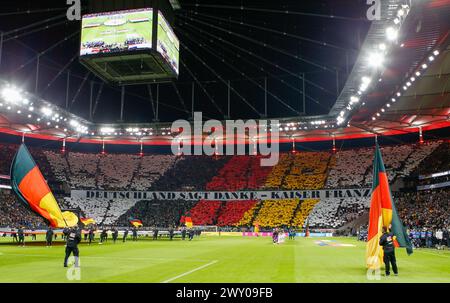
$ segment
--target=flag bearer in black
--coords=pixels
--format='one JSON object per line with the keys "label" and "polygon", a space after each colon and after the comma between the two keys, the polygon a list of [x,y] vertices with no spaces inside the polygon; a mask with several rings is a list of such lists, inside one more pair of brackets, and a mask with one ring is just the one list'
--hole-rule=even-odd
{"label": "flag bearer in black", "polygon": [[62,236],[63,240],[67,240],[66,239],[70,231],[70,229],[66,227],[63,229],[63,233]]}
{"label": "flag bearer in black", "polygon": [[25,239],[24,234],[23,228],[21,227],[19,227],[18,232],[18,245],[20,245],[25,246],[24,239]]}
{"label": "flag bearer in black", "polygon": [[385,268],[386,276],[390,276],[390,265],[392,265],[392,268],[395,276],[399,275],[398,274],[397,263],[396,265],[395,248],[394,243],[395,237],[393,233],[388,231],[387,227],[383,227],[383,234],[380,239],[379,244],[379,245],[383,247],[384,255],[384,256],[383,260],[385,264]]}
{"label": "flag bearer in black", "polygon": [[171,225],[169,228],[169,236],[170,240],[173,240],[174,234],[174,229]]}
{"label": "flag bearer in black", "polygon": [[127,228],[124,232],[123,237],[123,242],[126,242],[127,237],[129,232]]}
{"label": "flag bearer in black", "polygon": [[137,229],[135,226],[132,231],[132,239],[133,241],[137,241]]}
{"label": "flag bearer in black", "polygon": [[70,229],[66,237],[66,246],[64,263],[64,267],[68,267],[67,263],[68,261],[69,256],[73,253],[73,254],[75,258],[75,267],[79,267],[79,255],[78,244],[80,243],[81,239],[81,235],[78,229],[79,228],[73,227],[75,228]]}
{"label": "flag bearer in black", "polygon": [[49,227],[46,233],[46,243],[47,247],[50,246],[52,246],[53,236],[54,233],[52,227]]}
{"label": "flag bearer in black", "polygon": [[92,226],[89,230],[89,246],[94,240],[94,229]]}
{"label": "flag bearer in black", "polygon": [[193,228],[192,227],[189,231],[189,241],[190,241],[194,238],[195,232]]}
{"label": "flag bearer in black", "polygon": [[31,239],[34,240],[36,240],[36,236],[35,229],[30,230],[32,231],[31,235]]}
{"label": "flag bearer in black", "polygon": [[186,232],[186,227],[183,226],[181,232],[182,236],[182,240],[185,240],[187,231]]}
{"label": "flag bearer in black", "polygon": [[114,228],[112,234],[113,242],[116,243],[118,236],[118,232],[117,228]]}
{"label": "flag bearer in black", "polygon": [[155,226],[153,230],[153,240],[157,240],[158,236],[158,230],[156,226]]}
{"label": "flag bearer in black", "polygon": [[101,233],[100,239],[100,243],[104,243],[102,242],[107,241],[106,238],[107,240],[107,230],[105,229],[103,229]]}

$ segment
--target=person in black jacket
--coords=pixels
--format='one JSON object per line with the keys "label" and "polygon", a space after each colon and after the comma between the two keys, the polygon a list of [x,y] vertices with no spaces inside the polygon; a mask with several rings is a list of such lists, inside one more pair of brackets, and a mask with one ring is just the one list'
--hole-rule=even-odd
{"label": "person in black jacket", "polygon": [[195,231],[192,227],[190,230],[189,228],[189,241],[192,241],[194,237],[195,233]]}
{"label": "person in black jacket", "polygon": [[25,238],[24,235],[24,231],[22,227],[19,227],[18,232],[17,230],[18,236],[18,245],[26,246],[25,245],[25,241],[24,243]]}
{"label": "person in black jacket", "polygon": [[447,243],[447,248],[450,248],[450,228],[448,229],[444,229],[443,235],[444,241],[444,243]]}
{"label": "person in black jacket", "polygon": [[153,240],[157,240],[158,238],[158,232],[159,232],[156,226],[155,226],[153,230]]}
{"label": "person in black jacket", "polygon": [[126,242],[127,237],[129,232],[128,229],[125,229],[123,236],[123,242]]}
{"label": "person in black jacket", "polygon": [[74,227],[68,231],[68,233],[66,237],[66,247],[65,252],[64,267],[68,267],[67,263],[68,261],[69,256],[73,253],[75,260],[75,267],[79,267],[79,252],[78,245],[81,241],[81,234],[78,229],[78,228]]}
{"label": "person in black jacket", "polygon": [[185,227],[182,227],[181,234],[182,236],[182,240],[185,240],[186,236],[186,234],[187,232]]}
{"label": "person in black jacket", "polygon": [[395,251],[394,240],[395,242],[395,237],[393,233],[388,231],[387,227],[383,227],[383,234],[380,239],[379,244],[379,245],[383,247],[384,255],[383,262],[384,260],[385,266],[385,270],[386,276],[390,276],[390,265],[392,265],[392,270],[393,268],[394,275],[398,276],[398,270],[396,262]]}
{"label": "person in black jacket", "polygon": [[174,229],[171,225],[169,228],[169,236],[170,240],[173,240],[174,234]]}
{"label": "person in black jacket", "polygon": [[118,232],[117,228],[114,228],[112,232],[112,234],[113,242],[116,243],[118,236]]}
{"label": "person in black jacket", "polygon": [[105,229],[103,229],[100,236],[100,242],[102,245],[104,241],[107,241],[107,230]]}
{"label": "person in black jacket", "polygon": [[17,233],[17,232],[12,229],[11,230],[11,236],[13,239],[13,243],[16,242],[18,242]]}
{"label": "person in black jacket", "polygon": [[94,240],[94,236],[95,238],[94,232],[94,228],[92,227],[90,227],[89,232],[89,237],[88,235],[89,241],[89,246]]}
{"label": "person in black jacket", "polygon": [[132,241],[137,241],[138,237],[137,229],[135,226],[132,231]]}
{"label": "person in black jacket", "polygon": [[54,233],[52,227],[49,227],[46,233],[46,245],[48,246],[52,246],[53,236]]}

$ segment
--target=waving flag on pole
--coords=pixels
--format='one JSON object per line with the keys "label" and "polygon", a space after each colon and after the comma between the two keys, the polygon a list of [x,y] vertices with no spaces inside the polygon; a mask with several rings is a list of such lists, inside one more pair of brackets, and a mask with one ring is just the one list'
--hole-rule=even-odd
{"label": "waving flag on pole", "polygon": [[42,217],[53,227],[70,227],[74,226],[78,223],[78,219],[76,215],[70,212],[62,212],[58,204],[39,169],[25,145],[22,144],[15,156],[12,163],[10,175],[12,189],[19,199],[26,207]]}
{"label": "waving flag on pole", "polygon": [[94,219],[92,218],[80,218],[80,221],[85,225],[95,224],[96,223]]}
{"label": "waving flag on pole", "polygon": [[130,224],[131,224],[135,227],[142,227],[143,225],[142,221],[137,219],[131,218],[130,219]]}
{"label": "waving flag on pole", "polygon": [[373,168],[373,181],[371,199],[371,203],[369,215],[368,240],[366,250],[366,263],[368,268],[375,270],[380,269],[383,258],[383,251],[379,243],[383,227],[389,228],[391,224],[391,230],[395,237],[395,245],[398,247],[406,247],[407,253],[412,254],[412,246],[405,229],[398,216],[391,194],[388,180],[380,149],[377,143],[376,147]]}
{"label": "waving flag on pole", "polygon": [[187,228],[192,228],[193,226],[193,222],[191,216],[189,215],[190,216],[186,216],[185,219],[185,224]]}

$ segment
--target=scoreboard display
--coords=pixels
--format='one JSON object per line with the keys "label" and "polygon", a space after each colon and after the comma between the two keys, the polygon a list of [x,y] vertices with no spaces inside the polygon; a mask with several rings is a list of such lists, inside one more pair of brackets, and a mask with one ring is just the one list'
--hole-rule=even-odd
{"label": "scoreboard display", "polygon": [[167,21],[164,17],[161,12],[158,12],[158,22],[157,45],[157,50],[171,65],[176,73],[179,74],[179,52],[180,44],[178,39],[174,33],[171,27]]}
{"label": "scoreboard display", "polygon": [[124,52],[143,49],[152,49],[153,17],[153,9],[149,8],[143,9],[84,15],[82,21],[81,44],[80,53],[81,56],[106,53],[111,53]]}
{"label": "scoreboard display", "polygon": [[179,65],[180,43],[171,25],[171,16],[170,11],[155,7],[145,7],[147,8],[119,9],[108,11],[103,10],[90,13],[82,16],[80,51],[80,62],[95,74],[109,84],[124,85],[144,84],[170,81],[179,76]]}

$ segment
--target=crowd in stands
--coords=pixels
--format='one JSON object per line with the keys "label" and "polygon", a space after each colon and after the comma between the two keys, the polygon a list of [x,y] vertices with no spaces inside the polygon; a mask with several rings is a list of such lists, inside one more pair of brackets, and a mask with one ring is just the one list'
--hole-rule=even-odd
{"label": "crowd in stands", "polygon": [[210,201],[200,200],[189,212],[191,216],[194,225],[215,225],[218,214],[223,202],[219,201]]}
{"label": "crowd in stands", "polygon": [[[234,156],[229,160],[212,180],[206,184],[206,190],[217,191],[235,191],[257,189],[263,185],[272,168],[260,166],[261,156],[252,157],[246,156]],[[202,201],[198,202],[190,212],[193,219],[194,224],[209,225],[216,224],[220,226],[230,225],[234,225],[238,224],[245,212],[254,207],[255,201],[230,201],[225,203],[218,201]]]}
{"label": "crowd in stands", "polygon": [[412,229],[424,227],[434,229],[446,227],[450,225],[450,215],[449,211],[450,203],[450,188],[445,188],[443,189],[421,191],[401,194],[396,200],[397,209],[400,217],[405,225],[407,227]]}
{"label": "crowd in stands", "polygon": [[66,208],[80,210],[83,215],[87,217],[93,218],[97,224],[104,224],[108,225],[112,224],[118,220],[120,216],[127,212],[131,208],[136,204],[135,200],[122,199],[120,200],[112,200],[100,198],[90,199],[83,198],[83,199],[72,197],[66,197],[64,200]]}
{"label": "crowd in stands", "polygon": [[328,166],[333,164],[332,154],[329,152],[298,152],[296,153],[290,153],[282,154],[277,165],[272,170],[266,179],[265,189],[277,189],[281,188],[289,190],[304,189],[322,189],[327,175]]}
{"label": "crowd in stands", "polygon": [[354,149],[338,151],[335,155],[335,165],[330,169],[327,180],[326,187],[329,188],[347,188],[356,186],[360,187],[363,183],[366,175],[370,173],[369,168],[373,160],[373,149],[364,149]]}
{"label": "crowd in stands", "polygon": [[47,226],[42,218],[33,213],[17,200],[13,193],[8,190],[0,190],[0,227],[19,228],[17,227],[36,228],[43,227]]}
{"label": "crowd in stands", "polygon": [[104,41],[90,41],[86,42],[82,44],[83,48],[99,48],[104,47],[105,43]]}
{"label": "crowd in stands", "polygon": [[130,181],[129,189],[140,190],[148,190],[154,182],[160,178],[167,170],[174,166],[178,159],[172,155],[147,155],[139,158],[138,166],[134,173],[133,177]]}
{"label": "crowd in stands", "polygon": [[293,199],[291,200],[272,200],[264,201],[261,208],[258,213],[254,221],[262,227],[287,227],[291,225],[291,220],[297,207],[299,203],[299,199]]}
{"label": "crowd in stands", "polygon": [[271,172],[270,173],[267,177],[265,185],[266,190],[267,189],[272,189],[276,190],[277,189],[282,188],[282,186],[284,178],[287,174],[290,169],[292,162],[292,158],[290,154],[288,153],[284,153],[280,155],[278,164],[273,167]]}
{"label": "crowd in stands", "polygon": [[172,201],[139,201],[117,220],[117,225],[124,226],[128,226],[130,217],[141,220],[145,226],[155,226],[160,227],[179,226],[181,217],[188,213],[188,212],[196,202],[192,201],[178,200]]}
{"label": "crowd in stands", "polygon": [[[46,179],[65,183],[73,189],[177,191],[233,191],[262,189],[285,190],[360,187],[370,187],[372,180],[373,148],[362,148],[338,151],[334,154],[330,152],[308,152],[282,153],[278,164],[273,167],[260,167],[260,157],[242,156],[182,156],[164,155],[102,154],[71,152],[62,153],[38,148],[29,148]],[[195,225],[252,226],[257,222],[261,227],[304,226],[306,222],[313,228],[338,228],[362,215],[369,207],[367,199],[346,199],[257,201],[145,201],[94,199],[62,198],[63,208],[76,208],[85,216],[94,218],[97,223],[111,225],[119,222],[127,224],[128,217],[140,218],[145,224],[162,226],[179,222],[181,216],[190,213]],[[431,141],[420,144],[406,144],[381,147],[390,182],[398,176],[433,172],[449,166],[448,142]],[[448,222],[448,190],[413,193],[399,196],[398,206],[399,214],[409,226],[416,228],[426,227],[431,228],[445,227]],[[8,175],[12,159],[19,145],[0,144],[0,174]],[[17,218],[10,219],[5,215],[15,207],[14,199],[4,197],[0,204],[0,224],[12,224]],[[24,208],[15,212],[25,218],[19,224],[36,224],[36,217]]]}
{"label": "crowd in stands", "polygon": [[415,175],[427,175],[446,171],[450,171],[450,141],[443,142],[439,147],[438,146],[435,150],[429,157],[420,163],[415,171]]}
{"label": "crowd in stands", "polygon": [[[151,190],[160,191],[194,191],[205,190],[207,182],[211,180],[219,171],[229,159],[229,157],[186,156],[180,158],[172,163],[169,169],[151,185]],[[119,218],[118,222],[126,223],[129,217],[139,218],[146,224],[165,226],[176,223],[178,224],[181,217],[189,212],[196,203],[189,201],[140,201]],[[209,222],[215,218],[215,210],[217,203],[204,203],[197,203],[198,207],[194,210],[195,216],[191,214],[193,218],[194,224],[198,223]]]}
{"label": "crowd in stands", "polygon": [[236,191],[250,189],[256,189],[261,186],[272,169],[271,167],[261,167],[260,165],[261,157],[257,156],[253,157],[245,156],[233,156],[219,172],[218,176],[214,176],[212,180],[207,184],[206,189],[211,191],[218,190]]}
{"label": "crowd in stands", "polygon": [[262,205],[262,201],[258,201],[260,202],[255,203],[253,207],[249,208],[242,216],[241,218],[236,225],[238,226],[249,227],[251,226],[254,220],[255,216],[259,211]]}
{"label": "crowd in stands", "polygon": [[322,189],[324,185],[328,168],[332,154],[329,152],[298,152],[293,155],[291,167],[283,182],[283,188],[290,190],[305,189]]}
{"label": "crowd in stands", "polygon": [[[370,187],[372,182],[372,174],[373,148],[359,148],[339,151],[335,155],[336,161],[335,165],[330,168],[325,188]],[[391,182],[398,176],[409,176],[413,170],[443,142],[439,141],[430,141],[422,144],[405,144],[381,147],[382,154],[386,169],[388,173],[388,177]]]}
{"label": "crowd in stands", "polygon": [[62,153],[48,150],[44,152],[56,177],[61,181],[68,182],[71,188],[76,189],[120,190],[147,190],[151,187],[152,183],[161,177],[167,170],[173,166],[176,161],[176,156],[170,155],[146,155],[142,156],[126,154],[101,154],[72,152]]}
{"label": "crowd in stands", "polygon": [[196,191],[205,190],[205,186],[213,177],[217,175],[219,171],[229,159],[229,157],[219,157],[197,156],[184,156],[175,163],[177,164],[167,171],[163,176],[153,183],[151,189],[157,191],[173,190],[186,191]]}
{"label": "crowd in stands", "polygon": [[143,44],[145,41],[146,40],[142,37],[139,37],[135,38],[127,38],[125,42],[125,44],[126,46],[135,45]]}
{"label": "crowd in stands", "polygon": [[226,202],[219,212],[217,223],[218,226],[233,226],[238,225],[243,218],[245,214],[256,206],[257,201],[251,200],[246,200],[244,201],[230,201]]}
{"label": "crowd in stands", "polygon": [[314,207],[319,201],[318,199],[306,199],[302,201],[301,200],[301,204],[292,221],[292,225],[294,226],[303,227],[305,224],[307,219]]}
{"label": "crowd in stands", "polygon": [[[386,147],[382,149],[382,153],[388,175],[389,182],[391,182],[398,176],[409,176],[425,158],[431,154],[442,142],[438,141],[430,141],[422,144],[412,145],[399,145],[391,147]],[[366,186],[370,186],[372,183],[372,172],[366,176],[365,182]],[[369,169],[372,170],[372,165]]]}
{"label": "crowd in stands", "polygon": [[0,144],[0,174],[4,175],[8,175],[10,174],[10,170],[11,164],[15,154],[19,147],[18,145],[4,144]]}
{"label": "crowd in stands", "polygon": [[309,223],[311,227],[322,228],[338,228],[346,223],[358,218],[370,208],[370,198],[327,198],[329,199],[324,199],[315,205],[309,217]]}

